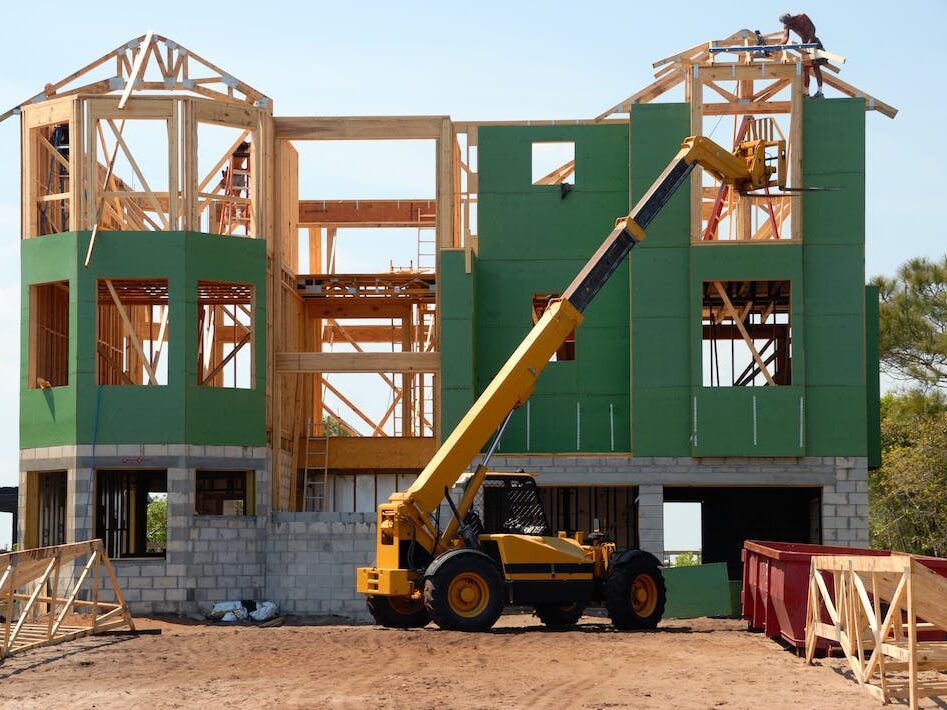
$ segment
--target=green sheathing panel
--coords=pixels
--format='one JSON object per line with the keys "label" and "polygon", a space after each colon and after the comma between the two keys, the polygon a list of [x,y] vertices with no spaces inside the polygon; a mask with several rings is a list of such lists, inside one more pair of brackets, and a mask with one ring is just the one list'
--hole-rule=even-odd
{"label": "green sheathing panel", "polygon": [[[684,186],[670,201],[649,227],[646,240],[634,249],[627,268],[630,274],[631,296],[632,448],[637,456],[686,456],[690,454],[691,415],[690,334],[689,251],[689,190]],[[640,104],[632,108],[630,138],[632,202],[636,202],[650,187],[679,149],[681,142],[689,133],[689,110],[686,104]]]}
{"label": "green sheathing panel", "polygon": [[873,469],[881,467],[880,400],[879,321],[879,294],[877,286],[866,286],[865,293],[866,332],[866,375],[867,449],[868,467]]}
{"label": "green sheathing panel", "polygon": [[[628,130],[626,125],[540,127],[500,126],[480,128],[478,149],[479,181],[478,229],[479,251],[474,299],[477,317],[474,332],[475,393],[481,392],[531,328],[531,301],[534,293],[561,293],[614,226],[614,219],[628,212]],[[550,363],[539,380],[529,405],[515,412],[500,447],[501,451],[548,453],[629,451],[629,284],[624,269],[608,283],[585,313],[585,321],[577,333],[575,361]],[[575,142],[575,186],[563,199],[559,185],[537,186],[530,184],[533,142]]]}
{"label": "green sheathing panel", "polygon": [[477,266],[476,257],[471,253],[471,274],[465,271],[465,250],[440,250],[439,255],[438,286],[439,290],[438,307],[440,315],[440,346],[441,360],[440,383],[441,392],[440,407],[440,432],[442,441],[447,437],[473,403],[474,397],[474,359],[475,277]]}
{"label": "green sheathing panel", "polygon": [[805,423],[806,454],[864,456],[868,451],[866,324],[864,274],[865,192],[865,105],[863,99],[834,99],[805,103],[803,127],[803,171],[805,186],[838,188],[827,192],[811,192],[803,194],[803,225],[805,305],[806,400]]}
{"label": "green sheathing panel", "polygon": [[[691,250],[691,292],[695,295],[691,302],[690,322],[691,376],[694,383],[691,416],[693,425],[697,419],[691,448],[694,456],[799,456],[804,454],[804,444],[800,432],[805,416],[803,395],[806,382],[806,312],[803,285],[803,249],[799,244],[773,243],[761,244],[715,244],[695,245]],[[703,283],[715,280],[785,280],[790,282],[792,337],[792,384],[778,387],[703,387],[701,308],[699,297]]]}
{"label": "green sheathing panel", "polygon": [[728,579],[726,562],[682,567],[671,567],[662,569],[667,589],[667,600],[663,618],[688,618],[730,616],[732,608],[730,585]]}
{"label": "green sheathing panel", "polygon": [[[70,279],[70,385],[50,391],[50,397],[26,388],[28,342],[24,331],[21,383],[21,448],[60,444],[181,443],[256,446],[265,444],[265,243],[261,240],[237,239],[182,232],[99,232],[90,267],[82,266],[90,235],[89,231],[25,240],[22,245],[24,325],[28,318],[28,285],[66,278]],[[169,286],[170,305],[168,329],[168,384],[159,386],[97,386],[95,381],[96,297],[97,280],[103,278],[167,278]],[[201,387],[197,386],[197,316],[196,291],[198,279],[252,283],[255,287],[255,388],[248,390]]]}
{"label": "green sheathing panel", "polygon": [[[194,444],[230,444],[246,446],[265,446],[266,336],[266,245],[263,239],[247,239],[188,233],[186,249],[187,267],[187,286],[184,299],[184,308],[188,330],[183,333],[186,413],[186,442]],[[253,355],[254,385],[252,389],[238,389],[198,386],[197,284],[199,280],[245,283],[254,285],[254,348]]]}
{"label": "green sheathing panel", "polygon": [[[77,360],[77,318],[78,304],[76,286],[76,244],[74,234],[69,233],[21,241],[21,333],[20,374],[20,448],[42,447],[76,442]],[[70,287],[68,385],[45,390],[29,388],[29,303],[30,285],[46,283],[56,281],[68,281]]]}

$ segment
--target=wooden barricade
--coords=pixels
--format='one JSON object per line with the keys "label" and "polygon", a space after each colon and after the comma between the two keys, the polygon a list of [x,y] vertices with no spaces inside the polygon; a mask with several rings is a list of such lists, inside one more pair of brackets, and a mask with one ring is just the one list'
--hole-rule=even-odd
{"label": "wooden barricade", "polygon": [[842,556],[814,556],[811,563],[806,624],[806,662],[812,664],[818,638],[827,639],[841,648],[858,683],[885,704],[893,699],[908,701],[911,708],[917,708],[920,697],[947,696],[947,680],[920,680],[918,671],[947,670],[947,641],[918,641],[918,631],[938,630],[947,632],[947,580],[924,565],[917,556],[894,554],[888,557]]}
{"label": "wooden barricade", "polygon": [[[4,618],[0,639],[0,659],[30,649],[56,644],[83,636],[124,627],[134,631],[134,622],[123,597],[113,568],[100,539],[77,543],[32,549],[0,555],[0,613]],[[99,601],[103,567],[108,577],[117,603]],[[71,582],[73,570],[79,573],[74,584],[69,584],[64,596],[60,594],[61,571]],[[88,557],[80,571],[78,563]]]}

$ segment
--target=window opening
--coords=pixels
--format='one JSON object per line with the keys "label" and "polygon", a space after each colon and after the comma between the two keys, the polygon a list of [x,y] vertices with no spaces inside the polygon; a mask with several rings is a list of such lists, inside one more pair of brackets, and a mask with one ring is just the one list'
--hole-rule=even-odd
{"label": "window opening", "polygon": [[198,281],[198,384],[214,387],[249,389],[254,387],[254,287],[249,284]]}
{"label": "window opening", "polygon": [[253,493],[254,471],[204,471],[198,470],[196,474],[196,499],[195,512],[200,515],[253,515]]}
{"label": "window opening", "polygon": [[99,279],[98,285],[97,328],[97,385],[167,385],[167,360],[166,353],[169,336],[169,296],[167,279]]}
{"label": "window opening", "polygon": [[702,317],[702,385],[708,387],[751,386],[774,386],[791,384],[791,302],[789,281],[710,281],[703,284]]}
{"label": "window opening", "polygon": [[532,184],[537,185],[575,184],[575,142],[533,142],[532,147]]}
{"label": "window opening", "polygon": [[167,475],[165,470],[97,470],[96,476],[95,521],[95,536],[103,540],[108,554],[111,558],[136,557],[165,557],[167,534]]}
{"label": "window opening", "polygon": [[32,389],[39,388],[43,389],[68,385],[69,331],[69,283],[65,281],[30,286],[30,322],[30,369],[28,387]]}

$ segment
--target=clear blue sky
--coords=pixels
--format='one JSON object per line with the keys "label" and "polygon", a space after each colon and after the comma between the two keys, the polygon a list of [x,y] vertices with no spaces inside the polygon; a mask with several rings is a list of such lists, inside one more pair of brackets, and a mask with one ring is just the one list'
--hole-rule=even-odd
{"label": "clear blue sky", "polygon": [[[584,2],[374,3],[200,3],[162,2],[143,6],[101,1],[93,3],[10,3],[0,33],[0,109],[5,110],[128,39],[152,29],[187,46],[275,99],[275,113],[321,115],[448,114],[457,119],[519,119],[590,118],[651,81],[651,61],[709,39],[724,37],[741,28],[777,31],[780,11],[806,11],[812,18],[827,49],[848,57],[841,77],[902,110],[894,121],[875,113],[868,114],[867,274],[890,273],[909,256],[942,256],[945,235],[937,190],[942,186],[939,135],[947,115],[939,44],[926,35],[947,23],[947,3],[933,1],[890,4],[859,2],[811,2],[804,6],[770,2],[711,4],[679,0],[673,3]],[[8,346],[0,354],[0,486],[16,482],[19,301],[19,119],[0,123],[0,312],[0,330]],[[349,196],[361,191],[358,173],[346,177]],[[403,178],[406,185],[428,183],[410,171]],[[0,519],[0,544],[5,540],[7,524]]]}

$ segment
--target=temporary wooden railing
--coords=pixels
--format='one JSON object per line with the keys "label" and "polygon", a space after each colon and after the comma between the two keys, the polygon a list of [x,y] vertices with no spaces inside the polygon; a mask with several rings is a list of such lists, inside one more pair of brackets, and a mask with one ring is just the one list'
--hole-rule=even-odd
{"label": "temporary wooden railing", "polygon": [[[134,632],[135,625],[124,599],[113,568],[100,539],[34,549],[0,555],[0,613],[4,617],[0,647],[0,659],[27,650],[56,644],[83,636],[124,627]],[[116,603],[100,601],[103,567],[110,581]],[[73,571],[79,572],[75,583],[66,589],[60,589],[61,573],[71,578]],[[85,557],[89,557],[81,569],[67,566]]]}
{"label": "temporary wooden railing", "polygon": [[947,641],[918,641],[918,631],[947,631],[947,579],[935,573],[915,556],[896,554],[889,556],[816,556],[812,559],[809,584],[806,632],[806,659],[811,665],[819,638],[828,639],[841,648],[858,683],[885,704],[893,699],[908,701],[911,708],[917,708],[920,697],[947,696],[947,680],[920,680],[917,672],[947,670]]}

